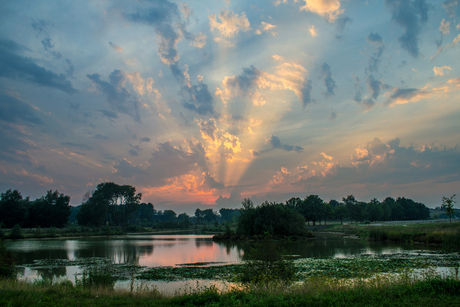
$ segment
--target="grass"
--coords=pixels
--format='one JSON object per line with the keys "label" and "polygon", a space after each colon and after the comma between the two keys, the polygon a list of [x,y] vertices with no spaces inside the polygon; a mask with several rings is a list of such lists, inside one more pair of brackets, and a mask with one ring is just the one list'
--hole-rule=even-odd
{"label": "grass", "polygon": [[415,306],[457,306],[460,298],[460,281],[433,276],[423,280],[401,277],[381,277],[369,280],[362,280],[352,283],[343,283],[331,278],[319,277],[311,278],[300,284],[287,288],[280,284],[272,284],[263,287],[251,285],[240,289],[232,289],[222,294],[215,287],[202,288],[192,292],[177,293],[171,297],[161,294],[157,289],[144,286],[138,287],[132,291],[100,287],[84,288],[66,281],[62,282],[38,282],[34,283],[8,280],[0,281],[0,306],[63,306],[67,307],[78,306]]}

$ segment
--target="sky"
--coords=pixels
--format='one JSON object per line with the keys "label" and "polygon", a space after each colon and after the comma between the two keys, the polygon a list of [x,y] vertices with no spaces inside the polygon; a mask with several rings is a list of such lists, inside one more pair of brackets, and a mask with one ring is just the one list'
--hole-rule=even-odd
{"label": "sky", "polygon": [[460,193],[460,5],[458,0],[212,0],[190,1],[156,0],[120,1],[116,0],[46,1],[0,1],[0,192],[15,189],[34,200],[52,189],[71,196],[71,205],[80,205],[85,192],[94,190],[99,183],[110,181],[134,186],[144,202],[150,202],[158,209],[192,213],[197,209],[240,208],[241,199],[250,198],[257,204],[264,201],[283,202],[291,198],[316,194],[326,201],[353,195],[360,200],[407,197],[431,207],[440,206],[442,197]]}

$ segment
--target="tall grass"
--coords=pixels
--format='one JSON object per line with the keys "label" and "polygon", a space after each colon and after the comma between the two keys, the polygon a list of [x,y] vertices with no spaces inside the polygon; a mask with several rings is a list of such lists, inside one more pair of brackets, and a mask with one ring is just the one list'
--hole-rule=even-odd
{"label": "tall grass", "polygon": [[422,280],[417,279],[409,274],[402,274],[398,276],[380,276],[372,279],[340,280],[329,278],[315,277],[294,286],[286,287],[281,283],[273,283],[268,286],[249,285],[222,293],[215,287],[205,287],[198,291],[182,293],[177,293],[171,297],[162,294],[155,288],[139,287],[132,291],[92,287],[84,288],[67,281],[60,282],[46,281],[35,283],[20,281],[0,281],[0,306],[20,306],[37,305],[40,301],[43,306],[49,305],[70,307],[75,306],[226,306],[378,306],[452,306],[457,306],[460,298],[460,281],[453,279],[443,279],[437,276],[432,276]]}

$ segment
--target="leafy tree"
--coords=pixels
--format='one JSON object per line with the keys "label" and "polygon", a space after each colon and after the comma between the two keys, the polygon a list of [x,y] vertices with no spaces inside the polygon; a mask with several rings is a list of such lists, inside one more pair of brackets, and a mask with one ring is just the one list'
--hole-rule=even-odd
{"label": "leafy tree", "polygon": [[204,219],[204,212],[201,210],[197,208],[195,211],[195,216],[197,223],[201,223]]}
{"label": "leafy tree", "polygon": [[365,210],[365,212],[366,218],[372,222],[382,220],[382,219],[384,212],[379,202],[376,198],[374,198],[366,205]]}
{"label": "leafy tree", "polygon": [[16,190],[13,191],[10,189],[1,194],[0,203],[0,223],[3,223],[4,227],[8,228],[12,228],[15,224],[24,225],[26,221],[27,209],[28,198],[23,199],[21,193]]}
{"label": "leafy tree", "polygon": [[238,209],[231,209],[221,208],[219,211],[222,220],[224,221],[231,222],[234,218],[234,217],[239,215],[240,213]]}
{"label": "leafy tree", "polygon": [[190,224],[190,216],[185,213],[182,213],[178,215],[177,219],[179,222],[179,227],[182,228],[188,228]]}
{"label": "leafy tree", "polygon": [[105,222],[113,226],[126,226],[130,216],[134,211],[140,207],[141,193],[136,194],[136,189],[129,185],[118,185],[112,182],[106,182],[98,185],[91,197],[83,204],[81,210],[77,215],[77,219],[80,225],[89,225],[94,224],[100,226]]}
{"label": "leafy tree", "polygon": [[343,223],[343,218],[347,217],[349,214],[348,210],[345,205],[340,205],[335,208],[333,213],[335,217],[336,218],[340,219],[341,223],[342,225]]}
{"label": "leafy tree", "polygon": [[442,198],[442,204],[441,208],[445,210],[446,215],[449,216],[450,220],[450,224],[451,223],[451,219],[453,214],[455,213],[454,208],[454,206],[456,202],[455,200],[456,194],[454,194],[449,198],[448,198],[444,196]]}
{"label": "leafy tree", "polygon": [[0,238],[0,280],[4,278],[13,278],[15,274],[15,260],[11,252],[7,250],[3,240],[4,239]]}
{"label": "leafy tree", "polygon": [[342,204],[339,203],[341,202],[336,201],[338,200],[331,199],[329,202],[329,203],[332,207],[334,209]]}
{"label": "leafy tree", "polygon": [[312,221],[313,225],[315,225],[316,221],[321,220],[323,201],[318,195],[311,195],[307,197],[298,205],[298,212],[302,214],[307,222]]}
{"label": "leafy tree", "polygon": [[59,192],[50,190],[45,194],[47,195],[33,201],[29,207],[28,222],[28,227],[35,227],[40,226],[43,228],[55,227],[60,228],[64,227],[67,223],[71,212],[70,203],[70,197]]}
{"label": "leafy tree", "polygon": [[349,216],[351,220],[355,220],[356,224],[357,223],[363,219],[363,210],[361,204],[357,201],[353,195],[349,195],[345,198],[342,198],[343,201],[349,213]]}
{"label": "leafy tree", "polygon": [[254,208],[254,204],[252,200],[247,198],[244,198],[241,203],[242,203],[243,209],[244,210],[250,209]]}
{"label": "leafy tree", "polygon": [[328,219],[332,217],[333,215],[333,210],[332,206],[328,203],[323,203],[323,208],[322,212],[324,221],[325,221],[325,226],[326,224]]}
{"label": "leafy tree", "polygon": [[215,212],[211,209],[206,209],[201,212],[203,212],[205,221],[209,223],[213,221],[217,221],[218,216],[217,216],[216,212]]}
{"label": "leafy tree", "polygon": [[177,215],[175,211],[171,210],[164,210],[163,213],[163,220],[166,221],[174,221],[176,219]]}
{"label": "leafy tree", "polygon": [[263,235],[266,233],[277,236],[283,236],[304,235],[306,231],[304,226],[305,222],[304,218],[297,211],[282,204],[264,202],[264,203],[256,207],[247,206],[240,211],[241,213],[238,219],[237,231],[239,234],[251,236],[256,235]]}
{"label": "leafy tree", "polygon": [[286,206],[290,207],[290,208],[294,209],[298,207],[302,201],[299,197],[292,197],[292,198],[286,201]]}

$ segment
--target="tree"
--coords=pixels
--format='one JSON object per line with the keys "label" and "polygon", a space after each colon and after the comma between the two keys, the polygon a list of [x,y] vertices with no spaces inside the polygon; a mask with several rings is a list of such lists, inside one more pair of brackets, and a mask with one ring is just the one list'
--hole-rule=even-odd
{"label": "tree", "polygon": [[70,197],[59,192],[50,190],[46,195],[32,202],[29,209],[28,220],[28,227],[35,227],[39,226],[45,228],[55,227],[60,228],[64,227],[67,223],[71,212],[70,205]]}
{"label": "tree", "polygon": [[353,195],[348,195],[347,198],[342,198],[343,201],[349,213],[350,219],[356,221],[356,224],[363,219],[363,210],[361,204],[357,201]]}
{"label": "tree", "polygon": [[449,216],[450,220],[450,224],[451,223],[451,219],[453,214],[455,213],[454,208],[454,206],[456,202],[455,200],[456,194],[454,194],[449,198],[448,198],[444,196],[442,198],[442,204],[441,208],[445,210],[446,215]]}
{"label": "tree", "polygon": [[301,213],[304,217],[307,222],[312,221],[314,226],[316,223],[316,221],[320,220],[322,211],[323,201],[318,195],[310,195],[307,197],[299,204],[298,209],[299,213]]}
{"label": "tree", "polygon": [[381,206],[380,207],[380,202],[375,198],[373,198],[365,207],[365,214],[367,219],[372,222],[382,220],[382,218],[384,214],[384,212]]}
{"label": "tree", "polygon": [[24,226],[26,219],[28,198],[23,200],[21,193],[16,190],[13,191],[10,189],[1,194],[0,203],[0,223],[3,223],[4,227],[8,228],[12,228],[16,224]]}
{"label": "tree", "polygon": [[263,235],[266,233],[276,236],[293,236],[297,235],[301,236],[305,234],[305,221],[302,215],[295,210],[282,204],[264,202],[259,206],[252,208],[242,209],[238,219],[237,232],[242,235],[252,236],[255,235]]}
{"label": "tree", "polygon": [[334,210],[334,214],[335,218],[339,218],[341,222],[342,225],[343,223],[343,218],[347,217],[349,214],[348,210],[345,205],[338,205]]}
{"label": "tree", "polygon": [[325,226],[327,222],[327,219],[332,217],[333,213],[333,209],[331,205],[328,203],[323,203],[323,208],[322,212],[323,214],[323,218],[325,222]]}
{"label": "tree", "polygon": [[136,194],[136,188],[129,185],[118,185],[112,182],[106,182],[98,185],[95,191],[86,203],[82,204],[82,208],[77,216],[77,219],[80,225],[97,224],[94,226],[100,226],[102,221],[104,221],[110,225],[115,226],[125,226],[127,223],[131,214],[140,207],[141,193]]}
{"label": "tree", "polygon": [[234,218],[234,217],[239,215],[240,213],[238,209],[233,209],[221,208],[219,211],[222,220],[224,221],[231,222]]}

